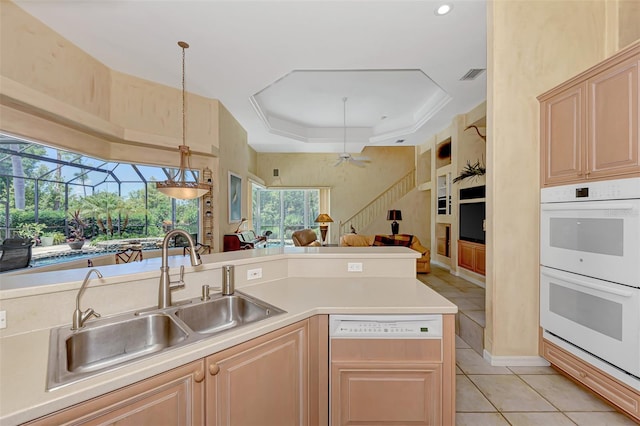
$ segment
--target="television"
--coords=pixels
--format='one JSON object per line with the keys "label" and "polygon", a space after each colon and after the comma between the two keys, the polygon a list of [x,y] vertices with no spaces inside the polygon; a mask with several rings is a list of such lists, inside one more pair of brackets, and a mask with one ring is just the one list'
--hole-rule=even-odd
{"label": "television", "polygon": [[459,237],[461,240],[485,244],[485,239],[484,223],[485,219],[485,202],[475,202],[471,203],[460,203],[459,228]]}

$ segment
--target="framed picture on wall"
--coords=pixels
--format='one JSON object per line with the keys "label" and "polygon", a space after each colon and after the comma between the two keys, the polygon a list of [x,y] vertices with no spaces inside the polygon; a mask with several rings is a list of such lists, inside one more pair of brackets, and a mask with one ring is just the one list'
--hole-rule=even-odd
{"label": "framed picture on wall", "polygon": [[229,223],[236,223],[241,221],[241,217],[242,211],[241,212],[242,200],[242,177],[229,171],[228,190],[229,194],[228,195]]}

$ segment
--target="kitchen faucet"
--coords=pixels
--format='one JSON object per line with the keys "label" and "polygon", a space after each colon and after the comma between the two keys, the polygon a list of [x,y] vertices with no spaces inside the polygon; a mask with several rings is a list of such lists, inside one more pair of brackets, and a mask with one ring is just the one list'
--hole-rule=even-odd
{"label": "kitchen faucet", "polygon": [[168,261],[168,248],[170,239],[176,235],[181,235],[186,238],[190,248],[190,258],[192,266],[197,266],[202,263],[200,257],[195,248],[195,245],[191,236],[185,231],[178,229],[174,229],[166,234],[162,244],[162,254],[161,273],[159,287],[158,309],[164,309],[169,307],[172,305],[171,298],[171,291],[177,289],[184,288],[185,285],[183,280],[184,270],[184,266],[181,264],[180,271],[180,278],[178,282],[172,283],[170,280]]}
{"label": "kitchen faucet", "polygon": [[80,300],[88,284],[90,276],[94,271],[98,277],[101,278],[103,277],[99,270],[93,268],[88,271],[81,286],[77,295],[76,302],[76,308],[73,314],[72,326],[72,330],[78,330],[84,327],[84,323],[91,317],[94,316],[99,319],[100,315],[91,308],[87,309],[86,311],[82,312],[80,308]]}

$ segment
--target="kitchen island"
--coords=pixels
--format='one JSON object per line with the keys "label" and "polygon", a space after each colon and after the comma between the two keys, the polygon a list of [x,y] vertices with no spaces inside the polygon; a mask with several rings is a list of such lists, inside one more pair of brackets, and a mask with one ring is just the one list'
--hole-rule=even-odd
{"label": "kitchen island", "polygon": [[[314,248],[274,248],[205,255],[201,266],[191,267],[185,257],[171,256],[169,264],[174,277],[180,265],[185,265],[185,288],[173,293],[174,302],[200,296],[202,285],[221,286],[223,265],[234,265],[237,290],[283,309],[286,313],[205,339],[190,345],[168,350],[51,391],[45,390],[50,329],[70,323],[76,295],[87,269],[29,274],[2,279],[0,286],[0,309],[7,312],[7,328],[0,331],[0,423],[7,425],[23,423],[122,388],[254,340],[307,320],[337,314],[440,314],[446,319],[443,333],[441,382],[446,386],[442,395],[443,421],[446,425],[455,413],[455,378],[453,317],[458,308],[416,279],[415,260],[418,254],[410,249],[398,247],[361,248],[318,247]],[[91,307],[104,316],[150,308],[157,304],[160,258],[135,263],[100,267],[103,279],[92,279],[83,296],[83,308]],[[326,360],[320,362],[322,374],[315,374],[321,401],[326,400]],[[320,341],[327,342],[326,329],[319,331]],[[326,419],[325,407],[320,402],[320,419]],[[356,273],[348,269],[362,269]]]}

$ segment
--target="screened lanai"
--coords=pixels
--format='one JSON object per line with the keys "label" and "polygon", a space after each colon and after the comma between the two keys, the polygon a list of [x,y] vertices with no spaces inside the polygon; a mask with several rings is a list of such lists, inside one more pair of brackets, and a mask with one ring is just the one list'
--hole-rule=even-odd
{"label": "screened lanai", "polygon": [[[68,239],[73,238],[77,225],[74,220],[80,219],[83,226],[83,238],[93,243],[113,239],[159,237],[174,227],[184,229],[193,234],[197,234],[199,227],[198,200],[177,200],[167,197],[156,190],[155,183],[176,175],[176,169],[154,166],[108,161],[26,140],[0,134],[0,238],[27,237],[30,231],[40,244],[43,236],[53,236],[57,243],[66,243]],[[198,171],[188,171],[188,180],[198,181]]]}

